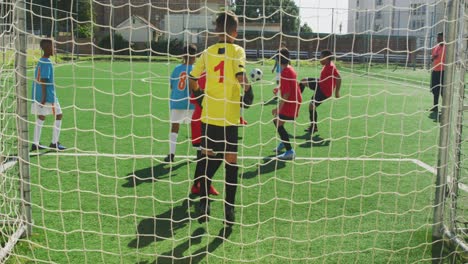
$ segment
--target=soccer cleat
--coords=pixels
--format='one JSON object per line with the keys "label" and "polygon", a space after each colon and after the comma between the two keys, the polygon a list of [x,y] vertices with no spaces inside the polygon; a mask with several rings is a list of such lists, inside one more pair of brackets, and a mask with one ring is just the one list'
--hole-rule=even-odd
{"label": "soccer cleat", "polygon": [[200,193],[200,185],[199,183],[197,184],[192,185],[191,190],[191,194],[195,195],[199,195]]}
{"label": "soccer cleat", "polygon": [[200,201],[199,205],[198,206],[198,213],[199,217],[198,219],[199,223],[201,223],[209,221],[210,209],[210,207],[207,201]]}
{"label": "soccer cleat", "polygon": [[38,145],[34,144],[32,144],[31,151],[33,151],[42,150],[46,148],[47,147],[43,146],[39,143]]}
{"label": "soccer cleat", "polygon": [[211,195],[215,195],[215,196],[219,195],[219,192],[215,189],[213,185],[211,185],[209,190],[209,194]]}
{"label": "soccer cleat", "polygon": [[[191,188],[191,193],[194,195],[199,195],[200,193],[200,183],[196,184],[196,185],[194,184]],[[209,194],[211,195],[215,195],[215,196],[219,195],[219,193],[215,188],[213,185],[211,185],[209,190]]]}
{"label": "soccer cleat", "polygon": [[429,107],[428,111],[433,112],[438,112],[438,106],[434,106],[430,108]]}
{"label": "soccer cleat", "polygon": [[249,123],[242,118],[244,117],[240,117],[240,124],[242,125],[246,125]]}
{"label": "soccer cleat", "polygon": [[168,154],[164,159],[165,162],[174,162],[174,160],[175,154]]}
{"label": "soccer cleat", "polygon": [[285,147],[283,142],[280,142],[276,148],[272,150],[274,151],[272,152],[278,153],[282,151]]}
{"label": "soccer cleat", "polygon": [[304,131],[311,134],[318,132],[318,130],[317,126],[311,125],[306,129]]}
{"label": "soccer cleat", "polygon": [[294,160],[296,155],[295,154],[294,150],[290,149],[292,150],[287,150],[287,151],[277,156],[278,159],[283,160]]}
{"label": "soccer cleat", "polygon": [[230,205],[225,205],[225,222],[224,220],[225,225],[231,226],[234,225],[235,221],[235,214],[234,207]]}
{"label": "soccer cleat", "polygon": [[55,143],[51,143],[49,146],[49,148],[59,151],[66,150],[66,147],[60,144],[60,142],[56,142],[58,143],[53,144]]}

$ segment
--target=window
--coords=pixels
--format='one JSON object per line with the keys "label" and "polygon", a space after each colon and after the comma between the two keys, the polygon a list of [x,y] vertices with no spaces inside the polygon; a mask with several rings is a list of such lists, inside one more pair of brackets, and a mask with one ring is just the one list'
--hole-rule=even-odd
{"label": "window", "polygon": [[358,8],[360,3],[360,2],[361,1],[357,0],[356,5]]}
{"label": "window", "polygon": [[423,28],[425,25],[425,24],[424,20],[412,20],[411,25],[410,24],[411,29],[415,30]]}
{"label": "window", "polygon": [[382,17],[382,12],[381,11],[377,11],[375,14],[375,18],[377,19],[381,19]]}
{"label": "window", "polygon": [[383,0],[376,0],[375,3],[378,7],[379,6],[383,4]]}
{"label": "window", "polygon": [[359,12],[356,12],[356,20],[360,19],[359,18]]}
{"label": "window", "polygon": [[377,24],[375,24],[374,27],[374,31],[376,32],[380,30],[381,29],[381,25]]}
{"label": "window", "polygon": [[426,14],[427,6],[422,4],[411,4],[411,15],[415,16],[424,15]]}

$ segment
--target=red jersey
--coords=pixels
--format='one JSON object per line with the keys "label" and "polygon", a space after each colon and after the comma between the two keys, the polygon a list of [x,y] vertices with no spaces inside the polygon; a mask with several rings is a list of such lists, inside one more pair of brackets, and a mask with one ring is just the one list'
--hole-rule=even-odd
{"label": "red jersey", "polygon": [[322,70],[320,75],[319,86],[322,92],[327,98],[331,96],[333,92],[336,87],[336,80],[339,76],[339,72],[336,67],[334,63],[331,61],[327,64],[323,66]]}
{"label": "red jersey", "polygon": [[[281,97],[283,100],[283,104],[281,108],[278,112],[279,115],[282,115],[295,118],[298,117],[299,111],[300,106],[302,101],[302,97],[300,89],[297,80],[297,75],[293,67],[289,65],[281,71],[280,89]],[[288,98],[284,98],[284,94],[289,94]]]}
{"label": "red jersey", "polygon": [[435,46],[432,51],[432,57],[436,57],[437,58],[433,59],[433,71],[443,71],[444,69],[444,64],[446,56],[446,49],[444,44],[439,44]]}
{"label": "red jersey", "polygon": [[[192,115],[191,127],[192,141],[192,145],[197,146],[201,145],[201,139],[202,133],[201,120],[202,108],[194,98],[193,94],[191,94],[191,97],[190,102],[196,106]],[[206,74],[202,74],[198,80],[198,84],[201,90],[204,90],[206,85]]]}

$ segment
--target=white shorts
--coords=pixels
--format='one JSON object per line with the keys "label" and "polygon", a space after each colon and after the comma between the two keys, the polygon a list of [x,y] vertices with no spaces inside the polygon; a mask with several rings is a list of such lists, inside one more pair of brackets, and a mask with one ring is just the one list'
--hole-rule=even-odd
{"label": "white shorts", "polygon": [[186,110],[172,109],[171,111],[171,115],[170,117],[171,123],[187,124],[191,123],[192,115],[194,111],[195,110]]}
{"label": "white shorts", "polygon": [[59,103],[58,102],[54,103],[47,103],[44,105],[42,105],[36,101],[33,101],[32,105],[31,106],[31,114],[36,115],[40,115],[45,116],[50,115],[54,115],[54,116],[62,114],[62,111]]}

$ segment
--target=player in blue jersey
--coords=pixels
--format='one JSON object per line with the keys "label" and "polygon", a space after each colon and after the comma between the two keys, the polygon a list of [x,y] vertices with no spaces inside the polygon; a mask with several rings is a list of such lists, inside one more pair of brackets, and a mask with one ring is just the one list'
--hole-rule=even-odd
{"label": "player in blue jersey", "polygon": [[197,47],[192,44],[187,46],[183,49],[185,53],[183,57],[183,63],[175,67],[171,75],[170,82],[171,95],[170,96],[170,113],[171,123],[170,144],[170,152],[164,160],[166,162],[174,162],[179,127],[181,123],[190,123],[194,109],[194,105],[190,103],[190,95],[188,75],[191,71],[196,57]]}
{"label": "player in blue jersey", "polygon": [[49,147],[55,150],[65,150],[66,148],[59,143],[59,139],[62,119],[62,111],[58,99],[56,95],[53,64],[49,58],[54,55],[54,47],[51,39],[41,39],[40,46],[43,52],[43,55],[39,61],[35,69],[35,78],[32,87],[32,100],[31,113],[37,116],[34,132],[34,136],[31,151],[40,150],[46,148],[40,144],[41,131],[46,117],[48,115],[55,115],[55,123],[53,130],[52,140]]}

